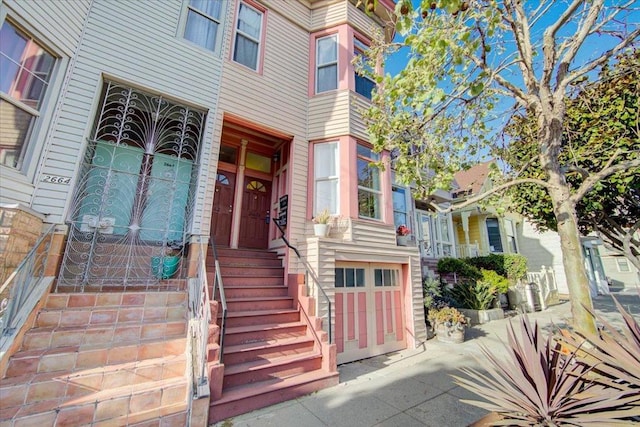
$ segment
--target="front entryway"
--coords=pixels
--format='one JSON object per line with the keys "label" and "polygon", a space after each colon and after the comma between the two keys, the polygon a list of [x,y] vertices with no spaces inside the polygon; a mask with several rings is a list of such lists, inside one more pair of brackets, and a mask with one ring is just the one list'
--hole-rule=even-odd
{"label": "front entryway", "polygon": [[346,263],[337,265],[335,272],[335,340],[337,348],[337,359],[339,364],[361,359],[406,348],[406,340],[404,328],[401,280],[401,268],[396,265],[357,263]]}
{"label": "front entryway", "polygon": [[242,248],[267,248],[270,217],[271,184],[269,181],[248,177],[245,180],[242,202],[242,211],[240,225],[240,232],[238,245]]}

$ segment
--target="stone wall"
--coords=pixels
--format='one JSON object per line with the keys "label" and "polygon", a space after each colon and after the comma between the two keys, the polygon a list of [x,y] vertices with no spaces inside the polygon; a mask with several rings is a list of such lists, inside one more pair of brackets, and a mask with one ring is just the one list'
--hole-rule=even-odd
{"label": "stone wall", "polygon": [[[0,286],[15,269],[33,247],[42,232],[43,220],[38,214],[29,211],[25,208],[18,206],[4,206],[0,205]],[[9,289],[7,288],[0,295],[0,301],[8,296]]]}

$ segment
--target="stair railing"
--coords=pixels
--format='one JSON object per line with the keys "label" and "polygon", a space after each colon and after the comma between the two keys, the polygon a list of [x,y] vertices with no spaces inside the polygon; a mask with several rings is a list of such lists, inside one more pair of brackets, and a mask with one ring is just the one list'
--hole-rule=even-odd
{"label": "stair railing", "polygon": [[207,397],[210,393],[209,380],[207,373],[207,351],[209,331],[209,326],[211,319],[210,299],[206,269],[206,250],[202,251],[202,246],[200,246],[197,269],[195,278],[189,279],[189,297],[190,315],[189,328],[191,340],[191,372],[194,398]]}
{"label": "stair railing", "polygon": [[[288,248],[294,251],[298,258],[305,268],[305,282],[308,288],[310,283],[309,279],[312,279],[315,290],[316,288],[326,301],[328,309],[328,333],[329,343],[333,344],[332,335],[332,304],[330,299],[320,284],[318,279],[314,272],[312,267],[308,263],[301,255],[297,248],[291,245],[287,238],[286,238],[284,230],[280,224],[280,219],[273,219],[274,223],[279,230],[283,241]],[[307,313],[303,311],[309,322]],[[319,339],[316,334],[316,339]],[[318,294],[314,292],[314,294]]]}
{"label": "stair railing", "polygon": [[33,247],[18,266],[5,281],[0,288],[0,296],[8,287],[10,291],[9,297],[0,302],[0,336],[8,336],[21,326],[21,322],[25,320],[41,296],[33,294],[44,276],[49,252],[54,234],[55,224],[51,224],[36,242]]}
{"label": "stair railing", "polygon": [[214,239],[210,237],[209,241],[209,245],[211,248],[214,259],[215,273],[212,294],[214,299],[216,294],[216,288],[218,291],[222,310],[221,317],[221,321],[219,335],[220,335],[219,352],[219,363],[223,364],[223,355],[225,331],[226,327],[227,309],[227,305],[221,271],[215,244]]}

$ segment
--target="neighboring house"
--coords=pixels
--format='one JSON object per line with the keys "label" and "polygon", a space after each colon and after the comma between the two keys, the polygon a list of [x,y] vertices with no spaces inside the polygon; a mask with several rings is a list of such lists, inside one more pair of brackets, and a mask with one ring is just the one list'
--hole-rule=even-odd
{"label": "neighboring house", "polygon": [[624,256],[612,250],[606,244],[600,247],[600,256],[602,264],[607,281],[612,289],[636,292],[640,286],[640,271]]}
{"label": "neighboring house", "polygon": [[[367,106],[375,83],[354,73],[352,58],[364,52],[376,29],[392,37],[392,0],[380,0],[372,16],[356,1],[190,0],[118,2],[110,0],[81,0],[62,2],[3,0],[0,10],[1,52],[0,214],[3,258],[13,258],[6,272],[13,270],[47,224],[56,225],[46,275],[56,276],[53,296],[82,300],[112,301],[110,292],[139,292],[131,301],[166,290],[184,290],[187,279],[202,279],[196,266],[202,245],[210,240],[228,255],[246,253],[254,260],[270,252],[278,267],[238,266],[238,258],[222,268],[222,275],[231,290],[241,274],[272,274],[261,281],[289,286],[284,297],[263,297],[248,305],[292,299],[298,321],[289,328],[302,329],[314,352],[290,368],[281,359],[270,367],[304,375],[278,384],[296,391],[276,392],[280,400],[335,383],[337,364],[419,345],[426,338],[420,255],[444,256],[455,252],[450,217],[440,220],[412,202],[407,188],[394,185],[390,167],[383,171],[368,165],[373,160],[391,161],[389,153],[373,154],[359,109]],[[241,405],[226,391],[244,380],[229,377],[253,372],[228,355],[226,373],[212,342],[207,351],[212,397],[211,420],[274,401],[261,395],[247,392]],[[326,207],[334,217],[329,237],[314,237],[311,218]],[[177,273],[169,280],[153,266],[175,251],[184,257]],[[120,307],[96,307],[88,314],[118,330]],[[398,247],[395,230],[401,222],[411,226],[421,246]],[[286,246],[275,218],[302,259]],[[256,325],[241,324],[232,328],[237,335]],[[282,351],[292,359],[297,341]],[[231,295],[228,300],[236,306],[249,303]],[[273,390],[263,382],[252,384],[256,390]],[[299,286],[304,285],[315,299],[307,300]],[[0,370],[12,371],[11,361],[4,361]],[[78,308],[61,306],[55,309],[73,313]],[[47,415],[59,420],[60,407]],[[329,331],[333,343],[323,341]],[[308,314],[299,312],[309,302]]]}

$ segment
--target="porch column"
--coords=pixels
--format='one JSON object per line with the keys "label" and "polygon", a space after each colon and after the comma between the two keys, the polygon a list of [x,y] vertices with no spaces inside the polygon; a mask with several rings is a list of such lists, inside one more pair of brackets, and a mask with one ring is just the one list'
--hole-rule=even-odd
{"label": "porch column", "polygon": [[241,142],[241,146],[239,162],[236,179],[234,201],[234,208],[232,216],[230,247],[236,249],[238,248],[239,234],[241,222],[241,216],[243,207],[242,204],[244,189],[245,166],[246,160],[246,150],[248,141],[244,139]]}

